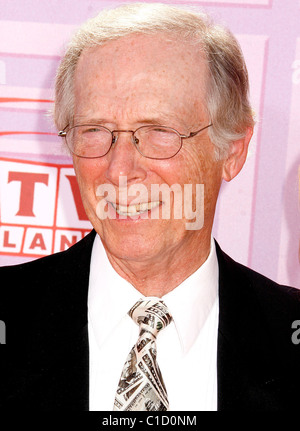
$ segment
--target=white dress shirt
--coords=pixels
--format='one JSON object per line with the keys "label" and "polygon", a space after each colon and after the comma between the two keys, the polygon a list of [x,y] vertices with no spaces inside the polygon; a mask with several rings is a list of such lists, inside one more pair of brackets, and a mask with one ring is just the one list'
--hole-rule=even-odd
{"label": "white dress shirt", "polygon": [[[170,411],[217,411],[217,342],[218,320],[218,263],[213,238],[209,256],[201,267],[176,288],[162,298],[173,317],[171,324],[160,333],[157,342],[157,358],[168,393]],[[138,327],[128,315],[128,310],[140,299],[145,297],[115,271],[108,260],[105,250],[98,235],[94,242],[91,261],[88,301],[88,323],[90,354],[90,411],[112,411],[116,392],[122,369],[128,354],[138,337]]]}

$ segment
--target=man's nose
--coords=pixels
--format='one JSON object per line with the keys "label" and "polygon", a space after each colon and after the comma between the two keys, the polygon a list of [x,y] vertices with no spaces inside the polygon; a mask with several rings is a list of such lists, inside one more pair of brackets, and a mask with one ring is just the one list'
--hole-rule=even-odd
{"label": "man's nose", "polygon": [[128,131],[114,132],[114,142],[107,156],[109,161],[108,167],[106,172],[106,176],[109,181],[118,186],[120,176],[126,176],[128,185],[130,183],[141,182],[145,179],[147,174],[144,165],[144,158],[137,150],[133,142],[134,138],[132,132]]}

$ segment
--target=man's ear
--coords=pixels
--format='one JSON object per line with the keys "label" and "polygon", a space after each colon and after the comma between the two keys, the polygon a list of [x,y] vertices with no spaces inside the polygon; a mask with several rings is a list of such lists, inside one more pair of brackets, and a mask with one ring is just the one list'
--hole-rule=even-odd
{"label": "man's ear", "polygon": [[222,176],[225,181],[231,181],[241,170],[246,160],[250,141],[253,134],[253,128],[249,127],[244,138],[234,141],[231,145],[229,153],[223,164],[223,171]]}

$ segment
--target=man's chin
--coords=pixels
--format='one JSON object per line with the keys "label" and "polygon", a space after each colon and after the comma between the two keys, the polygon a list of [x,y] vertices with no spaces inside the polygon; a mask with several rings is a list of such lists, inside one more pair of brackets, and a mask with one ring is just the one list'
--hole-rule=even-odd
{"label": "man's chin", "polygon": [[108,255],[113,258],[121,261],[132,262],[149,262],[157,260],[157,256],[159,256],[161,251],[156,240],[152,241],[149,239],[142,239],[140,235],[137,239],[133,237],[127,240],[111,241],[111,238],[107,238],[105,234],[103,239],[101,238],[104,246]]}

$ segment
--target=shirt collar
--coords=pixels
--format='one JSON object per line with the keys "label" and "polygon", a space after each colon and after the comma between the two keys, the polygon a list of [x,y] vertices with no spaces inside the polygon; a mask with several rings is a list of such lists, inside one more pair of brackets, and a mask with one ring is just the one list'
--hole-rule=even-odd
{"label": "shirt collar", "polygon": [[[109,261],[99,236],[97,234],[93,246],[91,261],[88,302],[89,317],[98,345],[101,346],[114,328],[119,324],[121,320],[127,317],[127,312],[135,303],[144,296],[115,271]],[[172,316],[184,355],[191,348],[202,328],[217,297],[218,287],[218,264],[214,241],[212,238],[210,254],[202,266],[172,291],[165,295],[162,299],[168,307]]]}
{"label": "shirt collar", "polygon": [[190,349],[203,327],[215,301],[218,295],[218,263],[215,246],[215,243],[212,237],[211,242],[211,247],[209,255],[205,262],[190,276],[186,279],[177,287],[162,298],[172,314],[183,351],[184,354]]}
{"label": "shirt collar", "polygon": [[91,258],[89,286],[88,301],[88,307],[89,319],[93,329],[96,339],[98,345],[101,346],[114,328],[119,324],[122,318],[126,317],[128,312],[135,302],[139,300],[141,296],[140,292],[136,290],[133,286],[118,274],[111,265],[101,241],[99,235],[96,235],[93,246]]}

